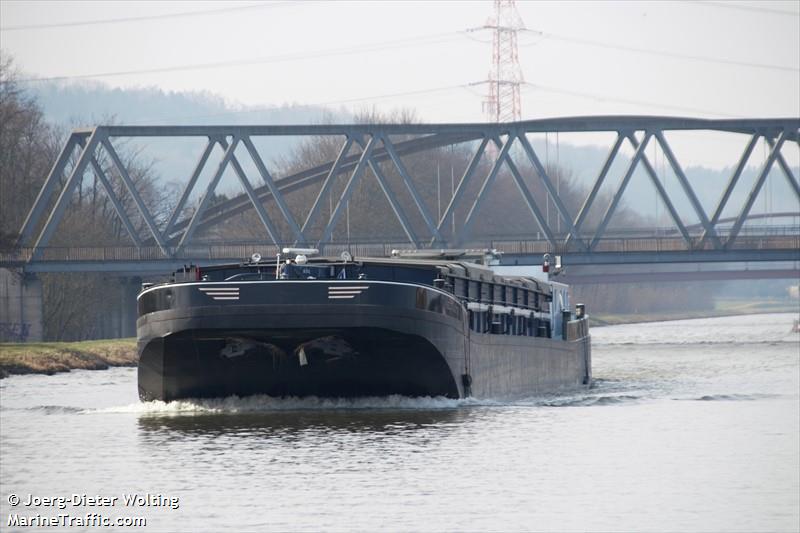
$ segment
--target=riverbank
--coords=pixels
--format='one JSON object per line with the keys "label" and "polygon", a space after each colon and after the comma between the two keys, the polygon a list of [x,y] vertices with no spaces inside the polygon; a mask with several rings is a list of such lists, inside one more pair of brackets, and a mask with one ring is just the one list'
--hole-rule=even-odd
{"label": "riverbank", "polygon": [[714,308],[694,311],[681,311],[654,313],[640,313],[618,314],[605,313],[589,314],[590,326],[602,326],[637,323],[704,318],[758,314],[787,313],[800,313],[800,302],[787,300],[763,300],[757,301],[733,299],[720,299],[715,302]]}
{"label": "riverbank", "polygon": [[135,366],[138,361],[135,338],[122,339],[98,340],[75,342],[8,343],[0,343],[0,379],[16,374],[52,374],[69,371],[75,369],[102,370],[114,366]]}

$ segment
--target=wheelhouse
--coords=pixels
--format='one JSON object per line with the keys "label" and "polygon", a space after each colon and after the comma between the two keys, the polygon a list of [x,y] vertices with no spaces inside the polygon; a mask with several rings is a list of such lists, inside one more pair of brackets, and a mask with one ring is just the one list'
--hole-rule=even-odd
{"label": "wheelhouse", "polygon": [[188,266],[174,272],[171,282],[176,283],[201,281],[208,282],[257,281],[271,282],[314,280],[377,280],[428,286],[450,294],[467,310],[469,330],[482,334],[551,337],[553,328],[553,315],[552,311],[553,289],[550,283],[527,277],[508,277],[495,274],[489,266],[464,260],[447,260],[388,258],[369,258],[354,260],[348,256],[339,259],[299,255],[295,258],[273,261],[251,261],[246,263],[205,267]]}

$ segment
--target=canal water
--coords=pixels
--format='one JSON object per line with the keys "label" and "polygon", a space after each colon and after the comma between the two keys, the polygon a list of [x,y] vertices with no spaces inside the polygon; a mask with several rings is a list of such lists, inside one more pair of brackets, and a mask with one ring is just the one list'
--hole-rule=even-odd
{"label": "canal water", "polygon": [[796,531],[800,530],[800,335],[791,332],[796,313],[691,320],[594,328],[593,333],[595,386],[589,391],[565,396],[539,397],[517,402],[403,398],[344,400],[250,398],[164,404],[137,402],[135,368],[75,372],[53,376],[16,376],[0,381],[0,531],[32,531],[19,520],[72,520],[72,527],[47,527],[51,531],[110,530],[91,527],[101,520],[147,520],[141,531],[716,531]]}

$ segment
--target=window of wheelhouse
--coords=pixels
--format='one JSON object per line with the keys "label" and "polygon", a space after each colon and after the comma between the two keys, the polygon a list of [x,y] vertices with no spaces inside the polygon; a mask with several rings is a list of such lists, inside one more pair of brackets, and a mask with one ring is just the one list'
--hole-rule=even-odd
{"label": "window of wheelhouse", "polygon": [[453,294],[458,297],[468,298],[469,294],[468,295],[469,289],[467,281],[463,278],[451,276],[448,280],[453,288]]}
{"label": "window of wheelhouse", "polygon": [[476,281],[470,280],[468,282],[468,292],[467,296],[469,301],[476,302],[480,300],[481,289],[480,286],[480,282]]}
{"label": "window of wheelhouse", "polygon": [[491,303],[493,298],[492,289],[492,283],[484,281],[480,283],[480,292],[479,301],[483,303]]}
{"label": "window of wheelhouse", "polygon": [[438,274],[433,268],[429,267],[399,266],[378,264],[364,264],[360,271],[365,275],[367,279],[419,284],[431,285]]}

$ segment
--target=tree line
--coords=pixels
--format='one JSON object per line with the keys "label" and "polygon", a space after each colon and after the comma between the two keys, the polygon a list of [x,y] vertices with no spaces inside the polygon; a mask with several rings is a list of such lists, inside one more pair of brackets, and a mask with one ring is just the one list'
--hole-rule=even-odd
{"label": "tree line", "polygon": [[[48,123],[40,106],[17,82],[18,76],[12,57],[2,54],[0,58],[0,251],[13,249],[17,240],[18,233],[69,133],[64,128]],[[117,328],[121,313],[119,308],[122,292],[117,279],[98,274],[39,274],[42,282],[44,334],[46,340],[79,340],[111,336]],[[112,204],[95,175],[87,172],[88,179],[82,180],[76,188],[63,218],[48,246],[99,246],[132,243]],[[141,155],[123,146],[118,150],[138,191],[152,211],[162,217],[173,200],[152,171],[152,162],[148,163]],[[121,204],[136,226],[141,226],[144,222],[137,218],[132,197],[122,183],[115,168],[107,158],[98,155],[98,162],[110,181]],[[53,195],[51,205],[57,196]]]}

